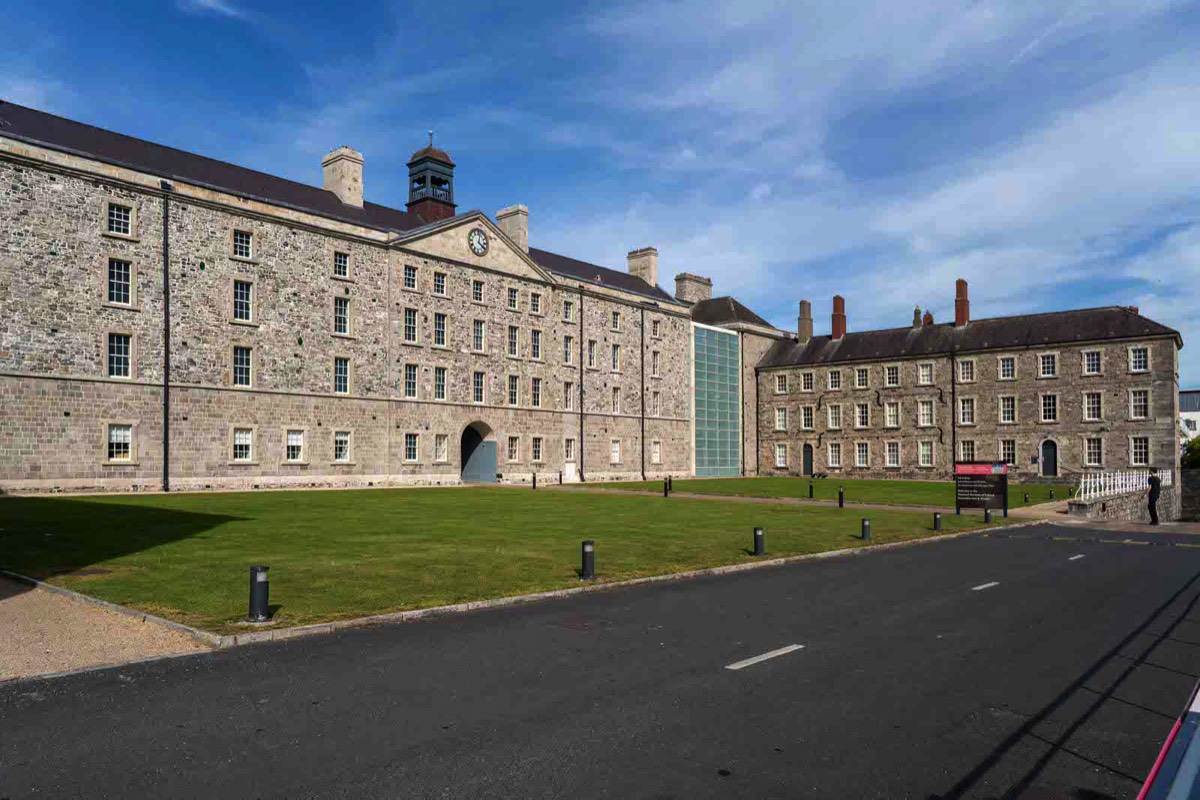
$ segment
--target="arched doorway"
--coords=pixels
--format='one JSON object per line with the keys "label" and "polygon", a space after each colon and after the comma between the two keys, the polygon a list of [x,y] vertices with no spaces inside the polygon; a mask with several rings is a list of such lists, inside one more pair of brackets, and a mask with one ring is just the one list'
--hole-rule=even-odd
{"label": "arched doorway", "polygon": [[496,461],[497,451],[492,428],[481,422],[475,422],[466,427],[461,436],[460,450],[461,480],[467,483],[496,483]]}
{"label": "arched doorway", "polygon": [[1057,443],[1052,440],[1045,440],[1041,446],[1041,475],[1044,477],[1058,477],[1058,450]]}
{"label": "arched doorway", "polygon": [[813,476],[813,446],[807,443],[803,445],[803,476]]}

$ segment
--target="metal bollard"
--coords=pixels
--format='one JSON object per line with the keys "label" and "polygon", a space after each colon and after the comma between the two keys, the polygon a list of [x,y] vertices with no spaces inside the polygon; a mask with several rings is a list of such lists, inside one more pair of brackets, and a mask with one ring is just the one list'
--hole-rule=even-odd
{"label": "metal bollard", "polygon": [[844,508],[844,488],[839,486],[838,493],[838,504],[839,508]]}
{"label": "metal bollard", "polygon": [[595,578],[594,559],[594,550],[595,548],[593,540],[586,540],[582,542],[582,561],[581,578],[584,580],[591,580]]}
{"label": "metal bollard", "polygon": [[669,491],[673,491],[673,476],[668,476],[667,479],[668,487]]}
{"label": "metal bollard", "polygon": [[1029,502],[1029,496],[1028,492],[1025,492],[1023,498],[1023,502],[1026,504],[1030,503]]}
{"label": "metal bollard", "polygon": [[532,489],[535,490],[537,489],[537,474],[533,472],[532,483]]}
{"label": "metal bollard", "polygon": [[754,527],[753,532],[754,556],[761,556],[765,555],[764,529],[760,527]]}
{"label": "metal bollard", "polygon": [[1055,499],[1055,494],[1053,489],[1052,488],[1049,492],[1049,499],[1051,500]]}
{"label": "metal bollard", "polygon": [[863,541],[871,541],[871,523],[869,518],[862,518],[861,523],[861,533]]}
{"label": "metal bollard", "polygon": [[940,512],[933,512],[933,531],[942,531],[942,521]]}
{"label": "metal bollard", "polygon": [[808,498],[813,500],[814,496],[814,485],[810,482],[808,489]]}
{"label": "metal bollard", "polygon": [[990,508],[985,507],[984,512],[984,522],[989,524],[992,520],[992,513]]}
{"label": "metal bollard", "polygon": [[669,497],[669,484],[668,480],[664,478],[663,483],[663,494],[664,498]]}
{"label": "metal bollard", "polygon": [[563,485],[563,473],[560,469],[559,476],[559,485]]}
{"label": "metal bollard", "polygon": [[250,575],[249,611],[247,621],[252,622],[269,622],[269,583],[267,573],[269,566],[250,566]]}

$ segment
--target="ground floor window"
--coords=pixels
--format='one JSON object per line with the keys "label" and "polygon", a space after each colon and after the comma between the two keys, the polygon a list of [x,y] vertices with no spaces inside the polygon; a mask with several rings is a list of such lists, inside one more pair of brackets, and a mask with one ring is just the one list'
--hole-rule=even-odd
{"label": "ground floor window", "polygon": [[518,461],[519,457],[519,438],[515,436],[510,436],[507,440],[507,461],[512,462]]}
{"label": "ground floor window", "polygon": [[1098,437],[1086,438],[1084,442],[1085,465],[1091,467],[1098,467],[1102,465],[1103,457],[1103,446],[1102,439]]}
{"label": "ground floor window", "polygon": [[248,428],[235,428],[233,432],[233,461],[250,461],[252,458],[252,447],[253,431]]}
{"label": "ground floor window", "polygon": [[934,464],[934,450],[932,441],[922,441],[918,443],[918,464],[922,467],[932,467]]}
{"label": "ground floor window", "polygon": [[841,443],[832,442],[828,444],[827,457],[827,463],[830,468],[841,468]]}
{"label": "ground floor window", "polygon": [[1003,463],[1012,466],[1016,466],[1016,442],[1012,439],[1005,439],[1000,441],[1000,458]]}
{"label": "ground floor window", "polygon": [[[337,431],[334,435],[334,460],[338,462],[346,462],[350,461],[350,450],[351,436],[349,431]],[[407,449],[407,440],[409,436],[413,436],[415,440],[415,434],[406,434],[406,451]]]}
{"label": "ground floor window", "polygon": [[531,457],[533,462],[542,462],[542,445],[543,441],[542,437],[533,437],[531,441]]}
{"label": "ground floor window", "polygon": [[564,441],[564,461],[575,461],[575,439],[571,438],[566,438]]}
{"label": "ground floor window", "polygon": [[286,434],[286,460],[293,462],[301,461],[303,457],[303,431],[299,430],[289,430]]}
{"label": "ground floor window", "polygon": [[657,440],[651,442],[651,462],[655,464],[661,464],[661,442]]}
{"label": "ground floor window", "polygon": [[855,462],[857,467],[869,467],[869,443],[863,442],[858,442],[856,446]]}
{"label": "ground floor window", "polygon": [[113,424],[108,426],[108,461],[132,461],[132,425]]}
{"label": "ground floor window", "polygon": [[960,460],[966,462],[975,461],[975,442],[972,440],[962,440],[960,443]]}
{"label": "ground floor window", "polygon": [[445,463],[448,459],[448,435],[444,434],[437,434],[435,437],[434,460],[439,463]]}
{"label": "ground floor window", "polygon": [[787,445],[783,443],[775,443],[775,468],[787,468]]}
{"label": "ground floor window", "polygon": [[886,466],[895,468],[901,466],[900,443],[893,441],[886,443]]}
{"label": "ground floor window", "polygon": [[613,439],[610,444],[610,462],[613,464],[619,464],[621,459],[620,457],[621,447],[620,440]]}
{"label": "ground floor window", "polygon": [[1148,437],[1133,437],[1131,440],[1131,466],[1149,466],[1149,441]]}

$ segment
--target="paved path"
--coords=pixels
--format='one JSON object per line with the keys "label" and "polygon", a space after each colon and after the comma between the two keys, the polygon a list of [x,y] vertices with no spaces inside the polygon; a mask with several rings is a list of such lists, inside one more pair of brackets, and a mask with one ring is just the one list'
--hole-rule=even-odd
{"label": "paved path", "polygon": [[42,681],[0,684],[0,797],[508,797],[1103,798],[1134,797],[1200,670],[1200,549],[1180,547],[1106,543],[1098,532],[1046,526],[719,577],[591,594],[566,600],[242,648]]}
{"label": "paved path", "polygon": [[[0,681],[21,676],[70,670],[96,665],[205,649],[186,635],[50,592],[37,589],[0,577]],[[0,797],[4,797],[3,782],[0,778]]]}
{"label": "paved path", "polygon": [[[791,497],[763,497],[694,493],[679,491],[672,491],[669,497],[688,499],[753,503],[810,506],[837,507],[837,500],[799,498]],[[954,513],[954,507],[926,505],[902,505],[855,502],[847,498],[844,506],[853,508],[904,511],[918,511]],[[545,488],[556,491],[583,492],[607,495],[617,495],[662,496],[662,491],[645,491],[639,490],[592,488],[575,486],[565,487],[552,485]]]}

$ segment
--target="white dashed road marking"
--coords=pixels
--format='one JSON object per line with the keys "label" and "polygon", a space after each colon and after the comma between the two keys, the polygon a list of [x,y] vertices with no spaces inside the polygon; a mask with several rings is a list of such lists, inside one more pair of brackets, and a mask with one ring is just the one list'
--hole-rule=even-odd
{"label": "white dashed road marking", "polygon": [[1067,560],[1072,561],[1084,558],[1084,554],[1080,554],[1072,556]]}
{"label": "white dashed road marking", "polygon": [[793,644],[788,646],[728,665],[724,668],[731,670],[740,670],[769,659],[788,654],[795,651],[802,649],[804,645]]}
{"label": "white dashed road marking", "polygon": [[999,585],[999,582],[990,582],[973,587],[972,586],[972,591],[979,591],[994,587]]}

